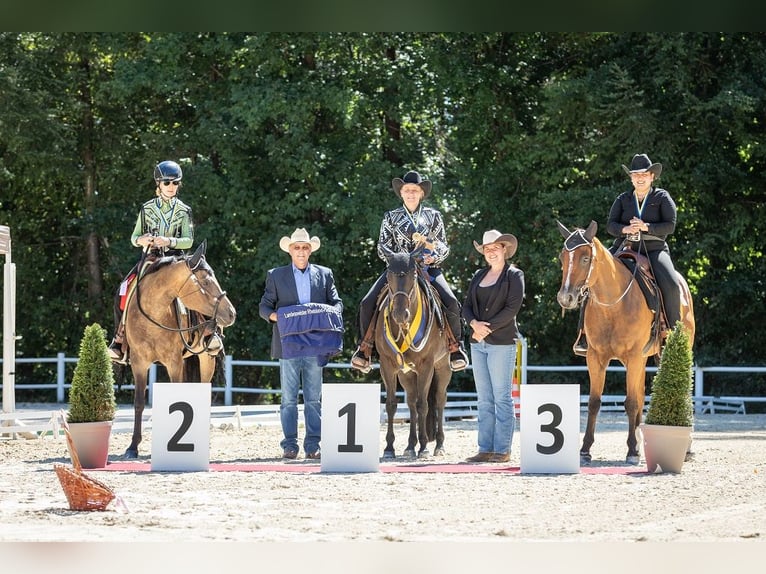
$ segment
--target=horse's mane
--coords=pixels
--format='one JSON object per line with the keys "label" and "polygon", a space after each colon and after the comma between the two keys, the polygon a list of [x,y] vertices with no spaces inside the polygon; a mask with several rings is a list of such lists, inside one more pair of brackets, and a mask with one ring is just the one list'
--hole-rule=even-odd
{"label": "horse's mane", "polygon": [[[191,256],[187,255],[169,255],[156,260],[145,272],[144,276],[152,274],[173,263],[186,260]],[[195,267],[195,269],[202,269],[209,272],[212,272],[212,270],[206,261],[204,257],[200,257],[198,264]]]}
{"label": "horse's mane", "polygon": [[394,253],[387,259],[388,271],[395,273],[405,274],[412,269],[410,254],[404,253]]}

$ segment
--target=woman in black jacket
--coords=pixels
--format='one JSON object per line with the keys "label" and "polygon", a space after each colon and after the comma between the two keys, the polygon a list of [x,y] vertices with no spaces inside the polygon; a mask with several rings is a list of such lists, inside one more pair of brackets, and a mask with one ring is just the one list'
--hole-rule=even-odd
{"label": "woman in black jacket", "polygon": [[507,262],[516,252],[518,242],[515,236],[494,230],[484,232],[482,245],[474,241],[475,248],[484,255],[487,265],[476,272],[470,282],[462,309],[462,314],[472,331],[470,348],[474,379],[478,397],[478,454],[468,458],[468,462],[509,462],[515,422],[514,405],[511,392],[512,376],[516,358],[516,340],[521,336],[516,321],[525,293],[524,273],[521,269]]}

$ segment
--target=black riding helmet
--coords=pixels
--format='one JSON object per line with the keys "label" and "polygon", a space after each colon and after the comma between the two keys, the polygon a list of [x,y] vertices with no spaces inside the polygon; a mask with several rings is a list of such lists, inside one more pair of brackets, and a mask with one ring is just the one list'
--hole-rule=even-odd
{"label": "black riding helmet", "polygon": [[154,171],[154,178],[156,182],[165,181],[180,181],[183,177],[181,168],[175,161],[163,161],[156,165]]}

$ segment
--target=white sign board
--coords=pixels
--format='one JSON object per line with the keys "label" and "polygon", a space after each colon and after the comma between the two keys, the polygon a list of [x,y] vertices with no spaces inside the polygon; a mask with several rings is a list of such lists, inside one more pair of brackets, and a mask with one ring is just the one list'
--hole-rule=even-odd
{"label": "white sign board", "polygon": [[151,467],[152,471],[205,471],[209,470],[211,383],[154,383],[153,388],[152,417],[152,444]]}
{"label": "white sign board", "polygon": [[380,385],[368,383],[324,383],[322,387],[321,468],[321,472],[379,472],[380,413]]}
{"label": "white sign board", "polygon": [[521,410],[520,422],[521,436],[520,469],[522,473],[578,473],[580,469],[579,446],[580,408],[579,385],[569,384],[526,384],[523,389],[524,399]]}

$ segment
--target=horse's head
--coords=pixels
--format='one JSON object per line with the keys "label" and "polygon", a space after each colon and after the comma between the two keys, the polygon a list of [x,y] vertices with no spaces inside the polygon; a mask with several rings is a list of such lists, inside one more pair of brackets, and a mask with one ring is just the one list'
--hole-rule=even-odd
{"label": "horse's head", "polygon": [[573,309],[577,307],[583,290],[587,287],[592,268],[593,253],[593,243],[597,228],[596,221],[591,221],[587,229],[577,228],[571,231],[564,226],[561,222],[557,221],[559,230],[565,239],[563,247],[559,255],[562,271],[562,279],[560,288],[557,294],[557,301],[563,309]]}
{"label": "horse's head", "polygon": [[417,292],[417,269],[416,254],[396,253],[387,250],[384,252],[387,263],[386,277],[389,294],[389,310],[392,320],[399,325],[406,325],[411,321],[412,317],[411,307],[416,300]]}
{"label": "horse's head", "polygon": [[212,269],[207,262],[204,256],[206,248],[206,241],[203,241],[191,256],[185,260],[191,274],[180,290],[178,296],[187,307],[214,319],[219,326],[226,327],[232,325],[236,318],[236,311],[226,294],[221,288]]}

